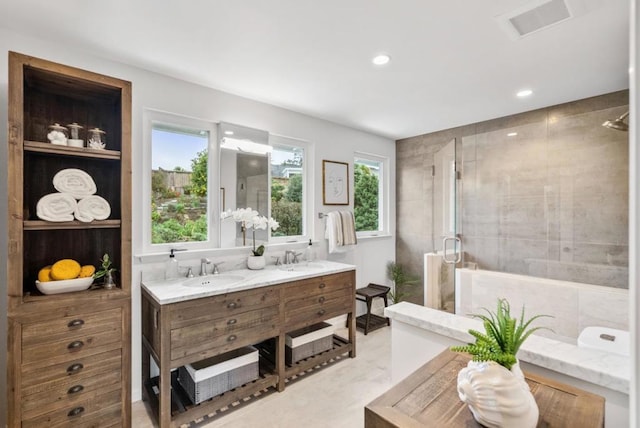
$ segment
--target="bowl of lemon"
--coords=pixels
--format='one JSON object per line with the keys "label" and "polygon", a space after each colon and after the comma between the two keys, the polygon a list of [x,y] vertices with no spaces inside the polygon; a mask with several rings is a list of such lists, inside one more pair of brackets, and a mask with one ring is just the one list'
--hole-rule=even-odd
{"label": "bowl of lemon", "polygon": [[35,281],[37,289],[42,293],[46,295],[65,293],[85,290],[89,288],[94,280],[95,267],[91,265],[81,265],[76,261],[72,259],[62,259],[51,265],[46,266],[41,269],[38,274],[38,280]]}

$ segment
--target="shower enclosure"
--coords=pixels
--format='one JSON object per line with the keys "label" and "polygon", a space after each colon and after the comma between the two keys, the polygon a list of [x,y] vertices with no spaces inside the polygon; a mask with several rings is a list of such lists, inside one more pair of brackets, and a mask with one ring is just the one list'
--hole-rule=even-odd
{"label": "shower enclosure", "polygon": [[599,100],[601,103],[568,104],[460,128],[457,137],[436,143],[431,151],[431,192],[426,192],[425,205],[431,207],[431,248],[424,254],[424,305],[453,312],[455,297],[455,269],[466,267],[619,288],[628,288],[628,134],[600,126],[610,118],[623,116],[628,107],[623,104],[605,105],[612,99]]}

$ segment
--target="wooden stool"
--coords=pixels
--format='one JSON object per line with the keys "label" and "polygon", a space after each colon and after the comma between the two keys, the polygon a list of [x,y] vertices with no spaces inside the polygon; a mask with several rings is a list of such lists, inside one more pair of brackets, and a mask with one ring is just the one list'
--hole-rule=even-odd
{"label": "wooden stool", "polygon": [[372,299],[378,297],[383,298],[385,307],[387,307],[388,303],[387,295],[390,290],[390,287],[369,283],[368,286],[362,288],[356,289],[356,300],[366,302],[367,308],[367,313],[356,318],[356,326],[364,330],[364,334],[367,335],[369,331],[372,331],[379,328],[390,325],[390,320],[386,317],[382,317],[371,313]]}

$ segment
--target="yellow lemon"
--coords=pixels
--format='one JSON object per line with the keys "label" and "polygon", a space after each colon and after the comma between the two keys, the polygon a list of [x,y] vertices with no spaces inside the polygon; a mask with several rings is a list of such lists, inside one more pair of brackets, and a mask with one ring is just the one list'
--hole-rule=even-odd
{"label": "yellow lemon", "polygon": [[52,265],[50,275],[53,280],[64,280],[73,279],[77,278],[81,271],[81,266],[77,261],[70,259],[63,259],[58,261]]}
{"label": "yellow lemon", "polygon": [[80,273],[78,277],[80,278],[84,278],[92,276],[95,272],[95,267],[91,265],[85,265],[81,267],[81,269]]}
{"label": "yellow lemon", "polygon": [[41,282],[48,282],[52,280],[50,273],[51,273],[51,265],[49,265],[44,267],[39,271],[38,276],[38,280]]}

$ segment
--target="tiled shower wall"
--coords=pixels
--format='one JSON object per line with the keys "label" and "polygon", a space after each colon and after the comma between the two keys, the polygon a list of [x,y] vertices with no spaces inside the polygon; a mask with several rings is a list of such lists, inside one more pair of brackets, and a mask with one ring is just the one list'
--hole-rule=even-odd
{"label": "tiled shower wall", "polygon": [[[464,261],[475,262],[483,269],[625,288],[628,283],[628,133],[601,127],[603,121],[617,117],[628,110],[628,92],[622,91],[614,93],[397,141],[396,145],[397,177],[397,262],[404,264],[412,274],[422,277],[423,254],[434,250],[434,240],[441,240],[440,236],[433,236],[432,223],[434,207],[432,203],[433,181],[431,173],[435,153],[456,137],[461,178],[458,183],[461,212],[459,230],[462,236]],[[422,302],[421,292],[412,300]],[[517,136],[506,136],[517,131]]]}

